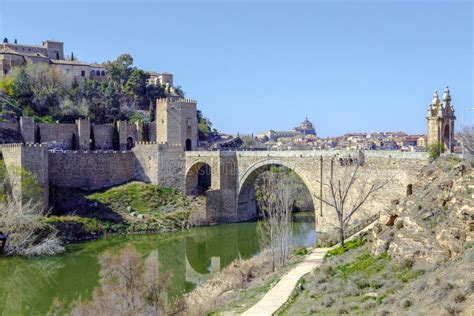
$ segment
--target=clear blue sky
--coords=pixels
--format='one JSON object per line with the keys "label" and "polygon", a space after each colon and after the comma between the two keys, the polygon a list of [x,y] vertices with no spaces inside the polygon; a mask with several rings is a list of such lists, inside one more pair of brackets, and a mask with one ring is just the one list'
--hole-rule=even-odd
{"label": "clear blue sky", "polygon": [[321,136],[331,136],[353,131],[377,131],[400,130],[412,133],[424,133],[426,111],[434,89],[441,90],[449,83],[460,126],[462,107],[466,109],[466,121],[473,122],[474,118],[467,110],[473,107],[473,5],[471,1],[446,0],[392,1],[279,1],[257,0],[231,1],[113,1],[109,0],[83,1],[17,1],[0,0],[0,35],[26,43],[40,43],[48,38],[64,41],[66,53],[73,51],[75,56],[84,61],[99,62],[113,59],[121,53],[130,53],[134,58],[136,66],[148,70],[172,72],[175,76],[175,84],[183,86],[187,97],[198,100],[198,106],[220,131],[232,133],[255,133],[272,128],[280,130],[292,128],[308,116]]}

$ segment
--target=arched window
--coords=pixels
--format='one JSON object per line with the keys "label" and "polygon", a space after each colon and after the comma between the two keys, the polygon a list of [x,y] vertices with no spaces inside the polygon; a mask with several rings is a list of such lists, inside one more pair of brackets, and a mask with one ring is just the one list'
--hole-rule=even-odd
{"label": "arched window", "polygon": [[192,141],[190,139],[186,139],[185,148],[186,151],[191,151],[192,149]]}
{"label": "arched window", "polygon": [[91,70],[90,74],[91,78],[93,76],[95,76],[96,72],[95,74],[95,70]]}
{"label": "arched window", "polygon": [[105,76],[105,71],[103,69],[101,72],[101,76]]}

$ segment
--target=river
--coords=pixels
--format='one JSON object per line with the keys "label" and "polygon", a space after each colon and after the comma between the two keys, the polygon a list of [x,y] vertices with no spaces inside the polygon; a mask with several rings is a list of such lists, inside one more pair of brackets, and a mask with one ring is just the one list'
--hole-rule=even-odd
{"label": "river", "polygon": [[[55,298],[67,304],[79,299],[89,299],[94,289],[98,284],[100,267],[98,259],[106,250],[119,251],[128,244],[133,245],[145,259],[150,258],[159,260],[161,272],[170,274],[172,286],[168,295],[172,298],[189,291],[205,280],[213,273],[218,271],[238,258],[249,258],[259,252],[256,222],[228,224],[206,227],[199,227],[180,232],[156,235],[114,235],[101,238],[97,240],[68,246],[66,253],[57,256],[36,258],[0,258],[0,315],[44,315],[50,308]],[[293,241],[296,247],[313,246],[317,240],[313,222],[305,221],[295,221],[293,228]]]}

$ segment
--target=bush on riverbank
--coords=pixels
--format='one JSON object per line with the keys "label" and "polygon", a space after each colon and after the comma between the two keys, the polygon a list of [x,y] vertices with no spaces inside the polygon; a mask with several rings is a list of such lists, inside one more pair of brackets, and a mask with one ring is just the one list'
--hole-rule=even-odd
{"label": "bush on riverbank", "polygon": [[[37,203],[33,203],[41,193],[41,188],[36,178],[30,173],[25,170],[10,167],[8,174],[2,159],[0,162],[0,232],[8,236],[4,251],[6,255],[36,256],[43,255],[52,255],[64,251],[61,241],[56,235],[56,231],[49,226],[43,221],[44,217],[44,205]],[[12,193],[12,188],[16,186],[21,179],[22,197],[16,196]]]}
{"label": "bush on riverbank", "polygon": [[233,262],[221,271],[214,275],[204,283],[184,297],[177,307],[177,313],[181,315],[206,315],[217,307],[226,303],[233,292],[246,287],[255,279],[269,274],[271,270],[270,258],[267,253],[262,253],[247,260],[237,260]]}
{"label": "bush on riverbank", "polygon": [[8,201],[0,204],[0,230],[8,236],[7,242],[4,251],[6,255],[36,256],[43,255],[52,255],[64,251],[61,241],[56,235],[56,231],[46,224],[43,220],[44,217],[42,207],[28,202],[20,204],[14,199],[8,199]]}

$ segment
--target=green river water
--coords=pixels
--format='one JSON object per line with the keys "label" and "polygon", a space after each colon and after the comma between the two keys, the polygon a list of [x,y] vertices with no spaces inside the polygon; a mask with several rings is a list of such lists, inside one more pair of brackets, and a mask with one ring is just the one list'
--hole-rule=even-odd
{"label": "green river water", "polygon": [[[170,274],[172,282],[172,287],[168,296],[172,298],[191,290],[204,281],[214,272],[218,271],[238,258],[249,258],[259,252],[256,222],[229,224],[207,227],[200,227],[181,232],[157,235],[124,235],[108,236],[94,241],[68,246],[67,252],[59,256],[38,258],[0,258],[0,315],[44,315],[49,309],[54,299],[69,303],[80,298],[85,299],[90,298],[94,289],[98,284],[100,265],[97,259],[107,250],[119,251],[128,244],[132,244],[142,255],[144,259],[151,258],[158,258],[161,272]],[[293,237],[295,246],[314,246],[316,239],[313,222],[294,222]]]}

